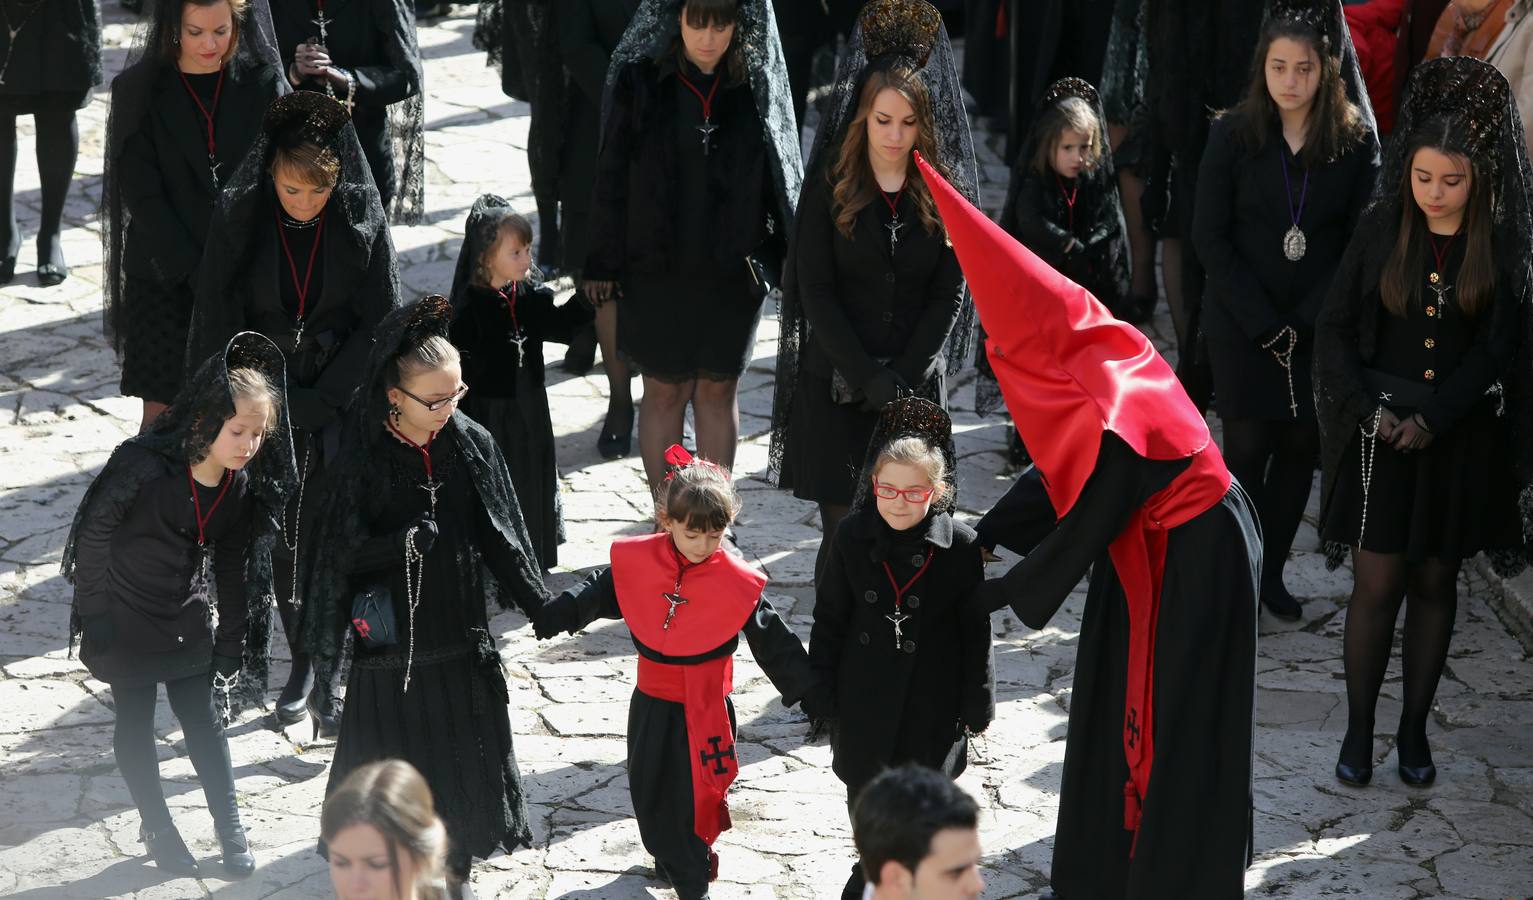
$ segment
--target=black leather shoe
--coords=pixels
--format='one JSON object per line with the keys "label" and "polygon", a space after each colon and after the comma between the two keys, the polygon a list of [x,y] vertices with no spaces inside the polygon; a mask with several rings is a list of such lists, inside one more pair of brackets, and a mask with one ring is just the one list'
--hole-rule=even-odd
{"label": "black leather shoe", "polygon": [[633,413],[629,412],[627,427],[621,430],[617,429],[612,422],[612,413],[610,408],[597,442],[598,453],[606,460],[615,460],[625,458],[631,454],[631,445],[634,417]]}
{"label": "black leather shoe", "polygon": [[150,831],[141,825],[139,837],[158,868],[175,874],[191,876],[200,876],[200,868],[173,824],[157,831]]}
{"label": "black leather shoe", "polygon": [[1401,781],[1410,786],[1421,787],[1429,786],[1435,781],[1436,773],[1435,764],[1429,763],[1423,766],[1408,766],[1401,763],[1398,767],[1398,773]]}
{"label": "black leather shoe", "polygon": [[1338,761],[1335,767],[1335,776],[1342,783],[1357,787],[1367,786],[1371,782],[1372,769],[1371,765],[1354,766]]}
{"label": "black leather shoe", "polygon": [[226,834],[220,832],[219,839],[222,852],[222,860],[226,873],[236,878],[248,877],[255,869],[255,859],[249,848],[248,839],[243,827],[237,827]]}
{"label": "black leather shoe", "polygon": [[46,249],[39,244],[39,257],[36,272],[39,283],[43,286],[54,286],[59,284],[69,276],[69,268],[65,260],[60,246],[55,243]]}
{"label": "black leather shoe", "polygon": [[1302,617],[1302,608],[1299,602],[1281,583],[1263,586],[1261,592],[1261,603],[1274,616],[1285,621],[1299,621]]}

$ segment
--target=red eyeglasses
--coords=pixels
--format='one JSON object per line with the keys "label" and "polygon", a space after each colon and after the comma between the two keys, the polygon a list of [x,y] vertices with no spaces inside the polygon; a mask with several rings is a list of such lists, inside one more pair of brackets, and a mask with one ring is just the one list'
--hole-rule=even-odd
{"label": "red eyeglasses", "polygon": [[913,504],[923,503],[930,499],[936,487],[916,488],[902,490],[894,486],[879,482],[875,476],[873,480],[874,492],[878,498],[891,500],[902,496],[906,501]]}

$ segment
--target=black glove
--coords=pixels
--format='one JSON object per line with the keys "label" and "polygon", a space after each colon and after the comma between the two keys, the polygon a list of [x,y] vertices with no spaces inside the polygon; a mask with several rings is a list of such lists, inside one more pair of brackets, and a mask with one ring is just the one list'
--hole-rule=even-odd
{"label": "black glove", "polygon": [[974,613],[986,615],[1006,607],[1012,602],[1009,593],[1006,589],[1002,578],[993,578],[982,581],[973,588],[966,603]]}
{"label": "black glove", "polygon": [[401,546],[406,535],[410,535],[410,529],[415,529],[412,541],[414,548],[420,555],[424,555],[431,550],[439,533],[439,529],[433,519],[427,514],[421,514],[401,531]]}
{"label": "black glove", "polygon": [[318,431],[335,419],[338,411],[327,402],[319,390],[311,388],[289,388],[288,393],[289,418],[293,427],[306,431]]}
{"label": "black glove", "polygon": [[861,408],[868,412],[878,412],[889,403],[910,392],[909,388],[901,377],[891,369],[884,366],[861,387],[866,398]]}
{"label": "black glove", "polygon": [[550,639],[561,633],[562,629],[558,627],[551,614],[551,604],[545,604],[530,617],[535,636],[540,641]]}
{"label": "black glove", "polygon": [[808,690],[800,702],[800,707],[803,712],[812,722],[819,721],[827,721],[837,718],[838,713],[836,699],[829,687],[821,683],[817,683]]}
{"label": "black glove", "polygon": [[115,621],[111,613],[100,613],[82,617],[82,628],[84,640],[89,643],[93,651],[104,651],[110,648],[115,641],[116,631]]}
{"label": "black glove", "polygon": [[242,658],[235,656],[231,656],[215,653],[212,658],[213,669],[218,675],[228,678],[241,670],[242,666]]}

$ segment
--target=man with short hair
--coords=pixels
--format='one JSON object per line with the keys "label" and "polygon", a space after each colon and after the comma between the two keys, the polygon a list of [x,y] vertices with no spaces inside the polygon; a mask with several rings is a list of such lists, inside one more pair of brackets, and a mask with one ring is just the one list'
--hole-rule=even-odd
{"label": "man with short hair", "polygon": [[945,900],[949,898],[977,898],[984,892],[985,883],[979,872],[981,850],[977,830],[978,804],[950,779],[934,770],[911,764],[886,771],[867,784],[857,800],[852,814],[855,845],[867,879],[863,900]]}

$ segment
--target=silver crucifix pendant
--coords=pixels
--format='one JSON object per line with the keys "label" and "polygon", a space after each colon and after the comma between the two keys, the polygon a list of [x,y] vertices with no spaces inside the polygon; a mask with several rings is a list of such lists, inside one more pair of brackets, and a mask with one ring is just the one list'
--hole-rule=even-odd
{"label": "silver crucifix pendant", "polygon": [[435,518],[437,507],[437,493],[442,486],[441,482],[429,479],[419,486],[428,493],[431,513],[433,518]]}
{"label": "silver crucifix pendant", "polygon": [[209,161],[212,184],[215,193],[220,190],[219,171],[221,165],[213,154],[209,153]]}
{"label": "silver crucifix pendant", "polygon": [[910,618],[910,615],[898,612],[886,616],[886,618],[893,623],[895,636],[895,648],[900,650],[902,642],[902,623]]}
{"label": "silver crucifix pendant", "polygon": [[511,343],[515,345],[516,351],[516,364],[518,369],[522,367],[524,362],[524,344],[526,340],[526,336],[519,332],[509,339]]}
{"label": "silver crucifix pendant", "polygon": [[711,148],[711,137],[712,133],[718,130],[718,126],[713,125],[706,117],[704,123],[696,128],[701,134],[702,148],[705,156],[709,155]]}
{"label": "silver crucifix pendant", "polygon": [[689,601],[678,593],[665,593],[662,595],[669,604],[669,608],[662,626],[662,630],[668,630],[679,606],[687,604]]}
{"label": "silver crucifix pendant", "polygon": [[327,29],[332,20],[326,17],[322,8],[316,17],[311,21],[319,28],[320,44],[327,44],[328,33]]}
{"label": "silver crucifix pendant", "polygon": [[304,322],[301,318],[296,320],[295,328],[294,347],[295,354],[303,339],[304,327]]}
{"label": "silver crucifix pendant", "polygon": [[891,252],[895,250],[899,237],[899,232],[903,227],[903,223],[899,221],[899,216],[895,215],[885,227],[889,231]]}

